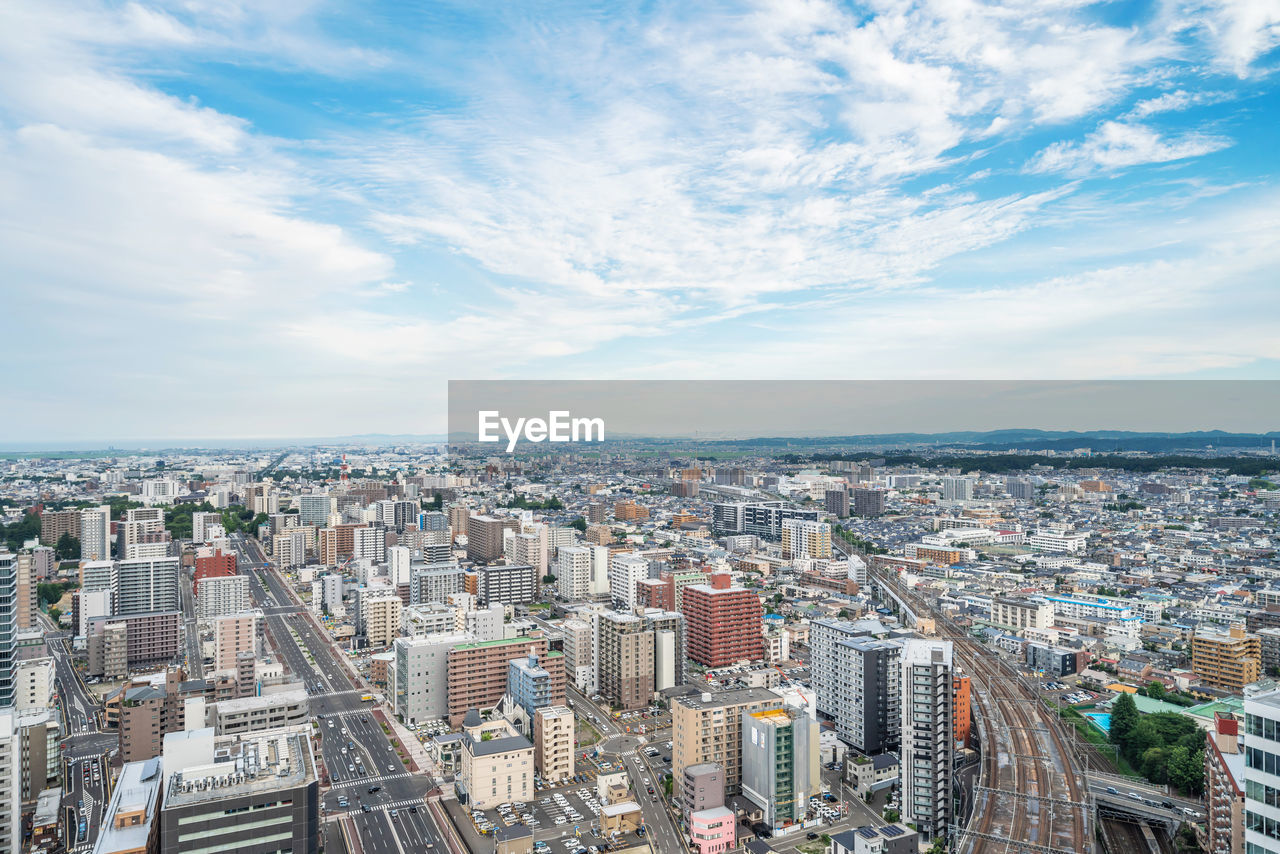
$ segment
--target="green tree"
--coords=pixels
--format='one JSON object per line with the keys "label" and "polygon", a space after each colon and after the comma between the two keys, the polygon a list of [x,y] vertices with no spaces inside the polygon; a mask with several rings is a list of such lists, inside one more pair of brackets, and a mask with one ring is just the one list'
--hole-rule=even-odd
{"label": "green tree", "polygon": [[587,524],[585,518],[579,517],[569,523],[569,527],[575,528],[581,532],[585,532],[587,528]]}
{"label": "green tree", "polygon": [[1144,752],[1142,756],[1141,769],[1142,774],[1149,781],[1156,784],[1164,784],[1168,779],[1168,768],[1169,760],[1172,749],[1163,747],[1153,747]]}
{"label": "green tree", "polygon": [[1199,797],[1204,787],[1204,764],[1203,750],[1192,751],[1185,745],[1181,744],[1171,749],[1168,764],[1168,782],[1182,791]]}
{"label": "green tree", "polygon": [[1137,725],[1133,727],[1122,747],[1124,754],[1135,764],[1141,764],[1142,758],[1149,749],[1163,747],[1165,743],[1158,726],[1150,720],[1150,715],[1140,719]]}
{"label": "green tree", "polygon": [[1126,748],[1131,734],[1138,724],[1138,712],[1133,697],[1127,693],[1121,693],[1112,705],[1110,721],[1109,736],[1111,741],[1123,750]]}
{"label": "green tree", "polygon": [[67,587],[60,583],[52,582],[42,582],[37,585],[37,594],[39,599],[47,605],[52,605],[60,601]]}
{"label": "green tree", "polygon": [[69,533],[63,533],[59,538],[54,546],[55,556],[58,560],[71,560],[79,558],[81,553],[81,544],[79,539],[70,535]]}
{"label": "green tree", "polygon": [[542,580],[544,584],[554,584],[558,578],[554,574],[548,573],[543,576]]}
{"label": "green tree", "polygon": [[1164,685],[1157,681],[1152,681],[1147,687],[1147,695],[1154,699],[1163,700],[1166,694],[1166,690]]}
{"label": "green tree", "polygon": [[56,626],[59,622],[62,611],[58,607],[54,606],[48,609],[48,615]]}

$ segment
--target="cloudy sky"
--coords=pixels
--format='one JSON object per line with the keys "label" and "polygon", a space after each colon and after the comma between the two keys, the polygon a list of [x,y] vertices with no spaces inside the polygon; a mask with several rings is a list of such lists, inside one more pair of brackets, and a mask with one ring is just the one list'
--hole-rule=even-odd
{"label": "cloudy sky", "polygon": [[0,5],[0,302],[10,407],[0,440],[251,437],[442,431],[448,378],[1280,378],[1280,189],[1274,180],[1280,108],[1280,0],[1175,0],[1141,3],[1058,0],[581,4],[182,0],[117,3],[9,0]]}

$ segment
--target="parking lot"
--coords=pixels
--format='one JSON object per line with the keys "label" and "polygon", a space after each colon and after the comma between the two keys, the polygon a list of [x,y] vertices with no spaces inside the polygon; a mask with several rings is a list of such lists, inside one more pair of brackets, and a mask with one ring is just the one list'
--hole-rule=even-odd
{"label": "parking lot", "polygon": [[[529,826],[533,831],[537,850],[542,854],[571,854],[583,850],[591,854],[617,847],[617,843],[601,837],[599,819],[601,805],[593,785],[576,785],[572,787],[541,792],[531,802],[506,804],[493,809],[478,811],[472,814],[472,819],[481,835],[491,835],[496,828],[518,824]],[[626,834],[629,845],[635,841],[636,833]]]}
{"label": "parking lot", "polygon": [[1040,682],[1039,688],[1049,697],[1055,697],[1062,703],[1068,705],[1078,705],[1096,701],[1100,695],[1082,688],[1072,686],[1060,681],[1053,680]]}

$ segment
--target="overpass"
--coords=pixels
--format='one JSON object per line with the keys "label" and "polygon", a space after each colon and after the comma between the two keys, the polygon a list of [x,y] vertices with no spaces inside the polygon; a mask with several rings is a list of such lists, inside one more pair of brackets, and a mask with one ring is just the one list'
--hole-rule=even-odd
{"label": "overpass", "polygon": [[1166,793],[1163,788],[1122,776],[1091,772],[1086,775],[1087,783],[1097,805],[1099,815],[1130,821],[1144,820],[1153,825],[1162,825],[1171,837],[1183,823],[1191,819],[1203,817],[1205,805],[1200,801]]}

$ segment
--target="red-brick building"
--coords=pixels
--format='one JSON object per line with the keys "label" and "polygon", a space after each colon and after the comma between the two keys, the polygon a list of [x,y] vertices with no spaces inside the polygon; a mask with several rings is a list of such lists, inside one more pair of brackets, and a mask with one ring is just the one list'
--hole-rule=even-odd
{"label": "red-brick building", "polygon": [[229,577],[237,574],[237,562],[235,554],[225,554],[218,552],[211,556],[201,557],[196,557],[193,585],[193,592],[198,596],[199,583],[203,578],[212,577]]}
{"label": "red-brick building", "polygon": [[682,608],[687,624],[687,657],[706,667],[722,667],[739,661],[760,659],[764,656],[762,626],[763,611],[759,597],[754,591],[740,587],[732,587],[729,574],[720,573],[709,576],[709,584],[696,584],[685,587],[682,594]]}

